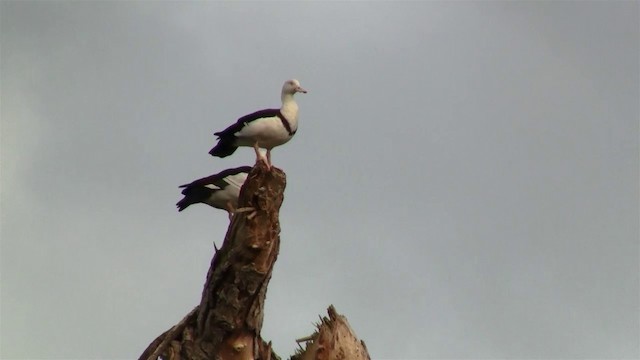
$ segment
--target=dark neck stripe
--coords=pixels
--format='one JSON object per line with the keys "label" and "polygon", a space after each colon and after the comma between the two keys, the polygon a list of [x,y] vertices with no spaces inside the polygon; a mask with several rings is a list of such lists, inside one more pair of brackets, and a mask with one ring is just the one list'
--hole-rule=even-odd
{"label": "dark neck stripe", "polygon": [[291,126],[289,122],[279,110],[277,114],[281,121],[283,125],[286,129],[288,132],[290,136],[292,136],[294,135],[296,131],[292,131]]}

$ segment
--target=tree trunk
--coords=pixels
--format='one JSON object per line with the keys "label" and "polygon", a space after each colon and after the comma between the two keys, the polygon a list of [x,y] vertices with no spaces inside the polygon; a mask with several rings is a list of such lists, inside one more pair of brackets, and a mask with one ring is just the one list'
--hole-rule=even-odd
{"label": "tree trunk", "polygon": [[[240,192],[239,208],[251,207],[256,211],[237,213],[231,221],[222,246],[214,254],[203,291],[200,303],[177,324],[156,338],[141,355],[139,360],[178,360],[182,359],[199,360],[235,360],[280,359],[271,351],[271,345],[262,339],[260,333],[262,326],[264,302],[268,285],[279,250],[280,237],[279,210],[283,201],[286,177],[280,169],[273,168],[269,171],[262,162],[258,162],[251,171]],[[332,339],[331,334],[344,333],[334,331],[343,325],[339,325],[331,332],[323,332],[319,326],[318,338],[309,337],[308,350],[313,343],[327,350],[327,339]],[[328,311],[330,318],[320,324],[346,324],[346,320],[339,316],[331,306]],[[301,358],[301,353],[292,358],[301,359],[349,359],[352,357],[330,357],[322,356]],[[368,359],[368,356],[354,359]],[[320,350],[325,355],[330,353]]]}

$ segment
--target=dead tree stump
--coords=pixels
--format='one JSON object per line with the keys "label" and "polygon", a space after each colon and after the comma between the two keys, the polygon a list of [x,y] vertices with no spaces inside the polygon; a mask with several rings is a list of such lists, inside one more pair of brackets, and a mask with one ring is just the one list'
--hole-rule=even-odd
{"label": "dead tree stump", "polygon": [[[264,341],[261,336],[264,303],[268,285],[279,250],[280,240],[279,210],[282,205],[286,183],[285,172],[273,167],[270,172],[262,162],[258,162],[250,172],[240,192],[239,208],[251,207],[256,211],[239,213],[234,216],[229,226],[221,248],[215,251],[207,276],[200,303],[177,324],[157,337],[142,353],[138,360],[276,360],[280,358],[271,350],[271,344]],[[357,339],[344,317],[331,306],[328,310],[329,318],[322,318],[314,334],[297,342],[306,342],[306,350],[301,349],[291,360],[370,360],[369,355],[363,342]]]}
{"label": "dead tree stump", "polygon": [[200,304],[176,325],[155,339],[141,355],[139,360],[174,359],[191,359],[195,360],[216,359],[268,359],[272,356],[270,346],[261,339],[260,332],[262,327],[264,302],[268,284],[279,249],[280,237],[279,213],[286,184],[286,174],[275,167],[268,171],[262,162],[258,162],[251,171],[240,193],[239,207],[252,207],[256,211],[236,214],[230,224],[221,248],[214,254],[203,291]]}

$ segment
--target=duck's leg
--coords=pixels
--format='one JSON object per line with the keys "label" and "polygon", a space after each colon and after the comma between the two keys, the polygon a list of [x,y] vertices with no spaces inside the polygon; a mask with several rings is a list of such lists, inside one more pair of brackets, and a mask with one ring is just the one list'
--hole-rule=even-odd
{"label": "duck's leg", "polygon": [[267,159],[269,169],[270,169],[272,164],[271,159],[271,149],[267,149],[266,152],[266,161]]}
{"label": "duck's leg", "polygon": [[243,208],[239,208],[235,209],[234,213],[236,214],[239,213],[249,212],[251,213],[247,215],[247,217],[250,221],[254,216],[255,218],[256,213],[257,213],[255,208],[251,207],[245,207]]}
{"label": "duck's leg", "polygon": [[233,216],[235,212],[235,211],[234,207],[231,201],[228,201],[226,205],[226,211],[227,209],[229,221],[231,221]]}
{"label": "duck's leg", "polygon": [[247,216],[249,217],[247,218],[251,219],[255,216],[255,212],[256,212],[255,208],[251,207],[235,208],[230,200],[226,205],[226,209],[228,212],[229,216],[229,220],[231,220],[234,215],[240,213],[249,212],[253,212]]}
{"label": "duck's leg", "polygon": [[261,154],[259,148],[258,142],[255,142],[253,146],[254,150],[256,154],[256,162],[261,161],[263,161],[267,167],[268,170],[270,170],[270,161],[263,156]]}

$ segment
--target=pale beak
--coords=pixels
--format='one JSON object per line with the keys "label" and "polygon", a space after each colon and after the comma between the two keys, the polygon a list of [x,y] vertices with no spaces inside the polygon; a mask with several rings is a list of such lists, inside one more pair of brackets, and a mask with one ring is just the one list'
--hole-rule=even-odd
{"label": "pale beak", "polygon": [[295,92],[307,93],[307,90],[306,90],[301,87],[297,87],[295,90],[297,91]]}

